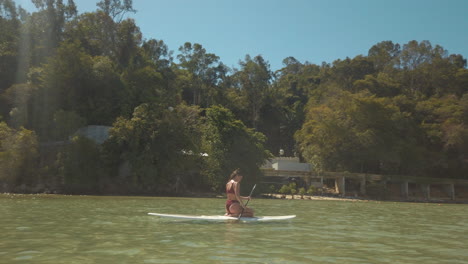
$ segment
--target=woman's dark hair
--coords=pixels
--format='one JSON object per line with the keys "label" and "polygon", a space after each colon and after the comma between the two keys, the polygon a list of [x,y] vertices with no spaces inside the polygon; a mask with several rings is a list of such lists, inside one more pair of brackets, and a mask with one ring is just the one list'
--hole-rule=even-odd
{"label": "woman's dark hair", "polygon": [[232,172],[229,178],[230,180],[234,179],[237,175],[241,175],[241,173],[240,168],[238,168]]}

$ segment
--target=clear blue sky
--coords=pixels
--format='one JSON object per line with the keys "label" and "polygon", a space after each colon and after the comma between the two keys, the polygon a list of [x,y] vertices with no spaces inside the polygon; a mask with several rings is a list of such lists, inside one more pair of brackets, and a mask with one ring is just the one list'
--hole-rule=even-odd
{"label": "clear blue sky", "polygon": [[[261,55],[270,63],[272,70],[280,69],[284,58],[291,56],[302,62],[308,61],[315,64],[367,54],[368,50],[375,44],[382,41],[389,40],[402,45],[411,40],[429,40],[434,47],[437,43],[453,54],[460,54],[468,59],[468,0],[242,0],[132,0],[137,13],[131,15],[136,21],[146,39],[161,39],[177,54],[178,48],[186,42],[199,43],[210,53],[216,54],[224,64],[230,67],[238,67],[239,60],[244,60],[246,53],[252,56]],[[95,10],[97,0],[75,0],[80,13]],[[29,0],[15,0],[29,11],[35,10]]]}

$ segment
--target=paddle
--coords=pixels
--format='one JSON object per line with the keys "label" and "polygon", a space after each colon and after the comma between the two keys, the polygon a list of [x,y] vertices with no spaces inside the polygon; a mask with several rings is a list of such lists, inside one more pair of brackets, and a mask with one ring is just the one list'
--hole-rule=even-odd
{"label": "paddle", "polygon": [[[250,198],[246,203],[244,207],[242,207],[242,210],[239,216],[238,215],[238,220],[241,218],[244,211],[245,207],[247,207],[248,204],[250,200]],[[250,193],[249,197],[251,197],[255,188],[256,188],[256,184],[255,184],[252,189]]]}

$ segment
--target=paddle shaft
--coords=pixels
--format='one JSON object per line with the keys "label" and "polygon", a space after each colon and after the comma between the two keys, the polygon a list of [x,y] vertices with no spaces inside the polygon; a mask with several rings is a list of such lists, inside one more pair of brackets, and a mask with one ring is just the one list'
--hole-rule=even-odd
{"label": "paddle shaft", "polygon": [[[250,199],[246,202],[246,203],[244,207],[242,207],[242,210],[239,216],[238,217],[239,220],[241,218],[244,211],[248,204],[250,200]],[[255,184],[252,189],[249,195],[250,198],[252,196],[250,195],[252,195],[255,188],[256,188],[256,184]]]}

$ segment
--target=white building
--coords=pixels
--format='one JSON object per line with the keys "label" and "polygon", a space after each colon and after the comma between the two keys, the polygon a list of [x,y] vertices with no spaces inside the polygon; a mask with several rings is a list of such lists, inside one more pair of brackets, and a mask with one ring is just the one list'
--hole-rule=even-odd
{"label": "white building", "polygon": [[103,142],[109,138],[109,132],[110,126],[91,125],[89,126],[83,127],[74,133],[74,135],[78,135],[83,136],[94,141],[98,144],[102,144]]}
{"label": "white building", "polygon": [[272,159],[267,161],[262,167],[262,169],[271,169],[278,170],[291,171],[295,171],[310,172],[312,168],[310,163],[300,163],[299,158],[295,157],[276,157]]}

